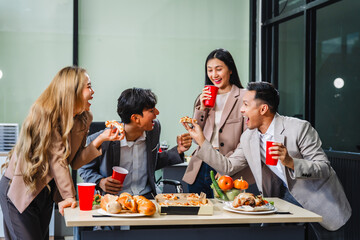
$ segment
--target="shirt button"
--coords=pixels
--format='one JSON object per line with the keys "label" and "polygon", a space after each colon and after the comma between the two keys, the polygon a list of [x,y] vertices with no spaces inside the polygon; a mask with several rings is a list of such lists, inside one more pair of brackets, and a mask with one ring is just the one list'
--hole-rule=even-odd
{"label": "shirt button", "polygon": [[222,129],[221,130],[220,128],[219,133],[222,133]]}
{"label": "shirt button", "polygon": [[223,147],[224,145],[224,143],[220,143],[220,146]]}

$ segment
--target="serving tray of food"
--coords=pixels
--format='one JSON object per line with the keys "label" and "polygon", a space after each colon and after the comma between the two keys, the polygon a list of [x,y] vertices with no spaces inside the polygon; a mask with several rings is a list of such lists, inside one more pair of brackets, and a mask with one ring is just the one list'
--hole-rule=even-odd
{"label": "serving tray of food", "polygon": [[205,194],[187,193],[171,193],[169,194],[160,194],[156,195],[155,199],[156,203],[159,207],[160,214],[175,215],[213,215],[213,206],[212,202],[207,199]]}

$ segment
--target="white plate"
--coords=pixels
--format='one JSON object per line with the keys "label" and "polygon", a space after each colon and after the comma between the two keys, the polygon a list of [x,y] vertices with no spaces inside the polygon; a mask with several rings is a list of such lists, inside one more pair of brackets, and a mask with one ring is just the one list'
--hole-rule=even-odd
{"label": "white plate", "polygon": [[261,207],[257,207],[243,206],[236,208],[235,208],[229,203],[225,203],[225,206],[223,206],[223,209],[229,211],[244,214],[268,214],[276,212],[277,210],[273,205],[269,204],[265,205]]}
{"label": "white plate", "polygon": [[106,215],[116,217],[137,217],[146,216],[145,214],[139,213],[124,213],[114,214],[108,213],[104,210],[99,208],[97,212],[103,215]]}

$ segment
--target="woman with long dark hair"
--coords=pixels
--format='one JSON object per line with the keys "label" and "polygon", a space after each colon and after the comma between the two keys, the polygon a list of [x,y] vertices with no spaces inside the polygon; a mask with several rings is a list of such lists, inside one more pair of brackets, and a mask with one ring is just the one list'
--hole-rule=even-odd
{"label": "woman with long dark hair", "polygon": [[[201,127],[207,140],[211,142],[212,146],[222,154],[228,156],[235,150],[240,141],[240,136],[245,129],[245,125],[242,113],[239,111],[242,104],[242,98],[245,92],[241,83],[233,57],[226,49],[216,49],[207,56],[205,63],[205,85],[215,85],[218,89],[214,108],[207,108],[203,102],[211,97],[210,93],[205,86],[198,98],[196,99],[194,109],[194,117]],[[189,192],[196,193],[204,192],[209,197],[213,197],[213,192],[211,188],[210,170],[217,172],[200,159],[196,157],[192,157],[184,175],[183,180],[188,183]],[[245,178],[250,180],[253,179],[250,169],[246,169],[243,173]]]}

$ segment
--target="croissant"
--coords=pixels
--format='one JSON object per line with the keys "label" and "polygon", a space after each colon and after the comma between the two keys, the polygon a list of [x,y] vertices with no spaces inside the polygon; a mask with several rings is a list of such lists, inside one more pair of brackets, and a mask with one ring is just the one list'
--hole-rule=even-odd
{"label": "croissant", "polygon": [[148,199],[143,196],[133,196],[134,199],[137,204],[137,208],[138,212],[149,216],[154,214],[156,212],[156,208],[154,203]]}
{"label": "croissant", "polygon": [[124,192],[125,193],[121,193],[117,201],[121,204],[122,208],[131,210],[132,212],[136,213],[137,211],[137,204],[134,200],[133,196],[128,193]]}

